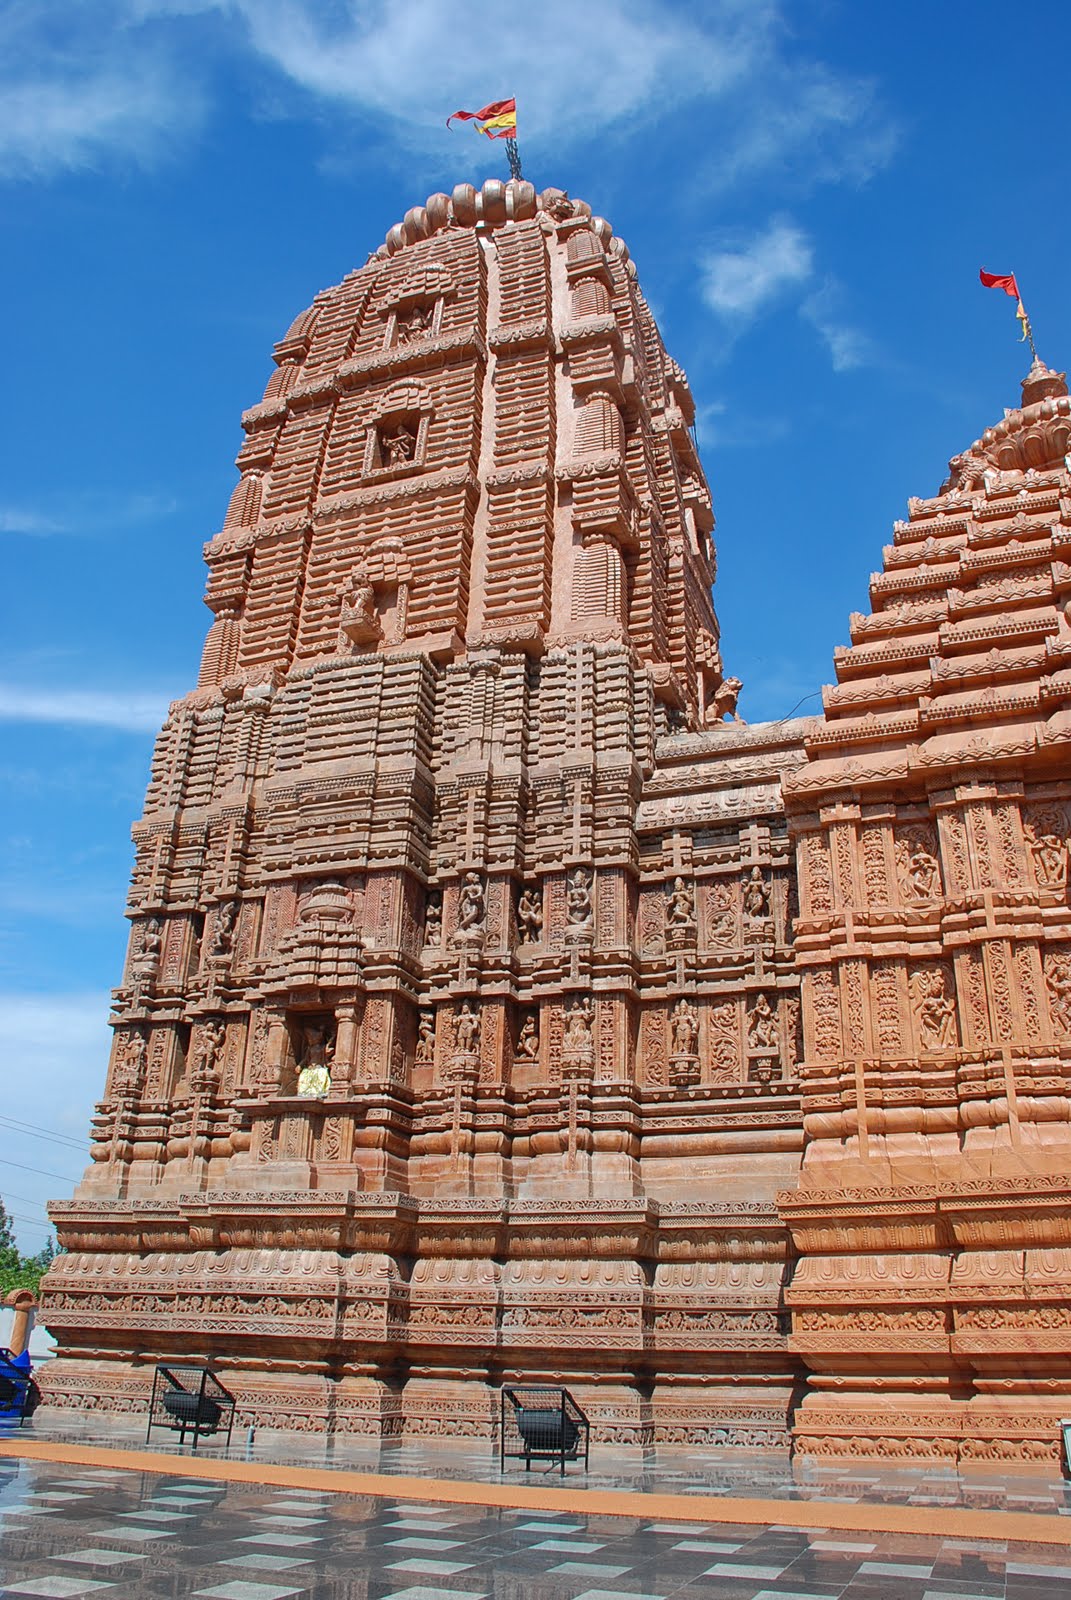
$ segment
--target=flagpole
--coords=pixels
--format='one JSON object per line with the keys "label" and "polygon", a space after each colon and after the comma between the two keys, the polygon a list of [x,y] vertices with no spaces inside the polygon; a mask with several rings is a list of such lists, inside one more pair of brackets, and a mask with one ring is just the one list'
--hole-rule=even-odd
{"label": "flagpole", "polygon": [[510,170],[511,179],[518,182],[522,179],[522,170],[516,137],[506,139],[505,144]]}
{"label": "flagpole", "polygon": [[1031,323],[1022,300],[1020,296],[1017,312],[1017,317],[1022,321],[1024,339],[1028,342],[1034,362],[1039,360],[1034,340]]}

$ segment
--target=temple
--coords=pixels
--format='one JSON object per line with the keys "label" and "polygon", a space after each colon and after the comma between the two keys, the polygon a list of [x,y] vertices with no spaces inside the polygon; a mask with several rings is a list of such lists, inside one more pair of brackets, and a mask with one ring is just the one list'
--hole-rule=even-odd
{"label": "temple", "polygon": [[564,1379],[591,1416],[595,1441],[709,1443],[941,1461],[1056,1459],[1058,1419],[1071,1405],[1071,933],[1067,885],[1071,727],[1071,407],[1064,378],[1035,363],[1015,409],[958,458],[937,497],[909,502],[816,718],[745,727],[712,608],[714,513],[693,437],[686,377],[665,351],[624,245],[589,207],[558,190],[489,181],[415,206],[362,268],[317,297],[280,342],[264,399],[244,416],[240,474],[222,530],[206,545],[211,623],[197,688],[175,703],[159,738],[136,847],[128,963],[114,1001],[115,1044],[84,1182],[52,1211],[65,1249],[47,1276],[43,1317],[61,1345],[43,1379],[51,1405],[142,1410],[160,1357],[210,1356],[256,1424],[387,1437],[492,1436],[503,1380]]}

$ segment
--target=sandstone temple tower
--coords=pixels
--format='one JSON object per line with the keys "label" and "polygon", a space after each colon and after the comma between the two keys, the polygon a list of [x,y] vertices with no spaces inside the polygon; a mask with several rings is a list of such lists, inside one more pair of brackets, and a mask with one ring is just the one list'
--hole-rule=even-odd
{"label": "sandstone temple tower", "polygon": [[170,708],[136,838],[129,961],[115,1001],[115,1044],[86,1180],[54,1213],[66,1251],[48,1275],[44,1317],[62,1347],[46,1378],[52,1403],[140,1408],[159,1356],[210,1355],[259,1424],[339,1429],[369,1436],[491,1435],[502,1380],[559,1376],[580,1394],[600,1440],[799,1444],[815,1451],[895,1454],[1050,1453],[1071,1381],[1071,921],[1067,900],[1067,744],[1071,731],[1069,404],[1061,377],[1035,369],[1023,405],[955,464],[949,484],[899,528],[819,719],[741,727],[711,604],[713,510],[691,433],[693,403],[609,225],[560,191],[490,181],[414,207],[365,266],[319,296],[275,348],[276,374],[244,422],[239,478],[223,528],[208,544],[210,626],[198,687]]}

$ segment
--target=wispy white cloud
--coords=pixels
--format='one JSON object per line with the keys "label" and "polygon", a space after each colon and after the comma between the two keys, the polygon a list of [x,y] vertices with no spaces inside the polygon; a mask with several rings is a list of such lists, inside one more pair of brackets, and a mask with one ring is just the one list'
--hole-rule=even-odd
{"label": "wispy white cloud", "polygon": [[151,165],[175,152],[184,135],[198,126],[205,96],[157,30],[133,27],[125,0],[103,0],[89,7],[72,0],[9,0],[0,14],[0,178],[37,178],[94,166],[116,153],[136,165]]}
{"label": "wispy white cloud", "polygon": [[665,0],[546,0],[525,10],[522,26],[509,26],[499,0],[95,0],[11,0],[0,26],[0,102],[0,173],[36,175],[88,165],[117,153],[143,163],[169,153],[203,118],[216,66],[253,58],[273,96],[271,115],[315,115],[335,151],[378,136],[386,154],[462,170],[484,147],[467,129],[445,136],[446,112],[512,91],[519,99],[524,148],[560,150],[662,120],[702,117],[716,160],[691,166],[690,181],[707,192],[795,162],[822,180],[864,177],[888,155],[889,121],[869,83],[805,58],[786,25],[784,0],[710,0],[695,12]]}
{"label": "wispy white cloud", "polygon": [[178,508],[178,501],[171,495],[161,492],[81,490],[52,495],[34,504],[15,502],[0,505],[0,533],[44,537],[59,534],[92,534],[112,532],[146,523],[173,514]]}
{"label": "wispy white cloud", "polygon": [[874,356],[872,342],[866,334],[844,319],[842,306],[843,292],[833,279],[828,279],[823,285],[805,298],[800,307],[800,315],[814,327],[828,348],[834,371],[845,372],[869,364]]}
{"label": "wispy white cloud", "polygon": [[0,533],[12,533],[42,536],[67,531],[67,524],[54,516],[50,516],[32,508],[11,505],[0,508]]}
{"label": "wispy white cloud", "polygon": [[816,331],[829,352],[833,369],[840,374],[868,364],[876,358],[871,339],[844,315],[845,292],[832,276],[816,284],[816,250],[809,236],[791,218],[775,217],[748,240],[737,239],[709,253],[700,261],[701,291],[705,301],[725,323],[729,342],[749,323],[779,303],[794,300],[798,316]]}
{"label": "wispy white cloud", "polygon": [[136,691],[125,692],[73,689],[42,689],[10,684],[0,684],[0,721],[11,721],[99,726],[137,734],[155,732],[161,726],[167,714],[169,698],[166,694]]}
{"label": "wispy white cloud", "polygon": [[786,219],[775,219],[749,241],[709,253],[702,264],[702,294],[706,302],[722,317],[739,323],[749,321],[788,289],[807,281],[814,271],[814,253],[812,244],[802,229]]}
{"label": "wispy white cloud", "polygon": [[749,414],[723,400],[714,400],[697,407],[695,426],[701,450],[765,446],[786,436],[789,431],[789,422],[786,417],[772,413]]}

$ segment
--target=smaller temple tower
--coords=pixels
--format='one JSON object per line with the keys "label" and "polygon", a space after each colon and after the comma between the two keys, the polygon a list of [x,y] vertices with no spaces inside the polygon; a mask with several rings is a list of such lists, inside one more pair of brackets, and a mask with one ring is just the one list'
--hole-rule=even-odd
{"label": "smaller temple tower", "polygon": [[1035,360],[1016,408],[954,461],[937,497],[912,500],[870,585],[872,613],[851,617],[851,645],[836,652],[837,685],[825,691],[825,718],[805,739],[809,759],[783,785],[799,863],[800,911],[795,940],[804,998],[803,1111],[807,1141],[799,1188],[779,1200],[801,1258],[792,1280],[793,1346],[810,1368],[809,1392],[796,1418],[796,1439],[809,1453],[937,1460],[1052,1460],[1071,1392],[1071,919],[1068,896],[1071,775],[1071,407],[1065,377]]}

